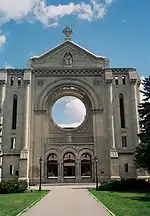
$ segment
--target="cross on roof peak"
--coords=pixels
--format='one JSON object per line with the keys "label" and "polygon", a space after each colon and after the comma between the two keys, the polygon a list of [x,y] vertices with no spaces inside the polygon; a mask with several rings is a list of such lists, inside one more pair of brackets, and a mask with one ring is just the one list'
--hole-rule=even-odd
{"label": "cross on roof peak", "polygon": [[63,32],[65,36],[65,40],[71,40],[71,36],[73,32],[73,31],[68,25],[63,31]]}

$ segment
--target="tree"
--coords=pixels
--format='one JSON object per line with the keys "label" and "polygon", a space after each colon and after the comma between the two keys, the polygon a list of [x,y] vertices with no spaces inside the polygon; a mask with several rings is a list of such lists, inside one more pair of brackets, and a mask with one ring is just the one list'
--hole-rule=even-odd
{"label": "tree", "polygon": [[136,147],[135,152],[135,163],[137,168],[143,168],[148,171],[150,171],[150,75],[149,77],[144,79],[142,85],[143,83],[143,89],[141,92],[143,95],[143,101],[140,103],[139,108],[140,126],[140,132],[139,136],[140,140],[140,144]]}

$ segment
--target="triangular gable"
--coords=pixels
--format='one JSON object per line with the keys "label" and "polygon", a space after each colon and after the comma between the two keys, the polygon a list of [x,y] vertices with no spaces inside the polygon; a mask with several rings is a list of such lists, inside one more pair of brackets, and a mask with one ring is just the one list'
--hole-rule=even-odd
{"label": "triangular gable", "polygon": [[58,45],[54,48],[47,51],[39,56],[34,56],[30,58],[31,60],[31,66],[36,67],[59,67],[64,66],[63,61],[63,57],[67,51],[68,54],[69,52],[71,56],[72,54],[73,62],[72,67],[89,66],[98,65],[101,67],[109,66],[108,65],[108,61],[105,57],[101,56],[98,56],[79,45],[72,41],[68,40]]}

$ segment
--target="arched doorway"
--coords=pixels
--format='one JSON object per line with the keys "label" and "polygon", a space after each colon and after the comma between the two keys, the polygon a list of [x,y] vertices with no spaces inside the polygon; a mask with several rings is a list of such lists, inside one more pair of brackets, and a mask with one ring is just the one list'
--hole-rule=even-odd
{"label": "arched doorway", "polygon": [[58,158],[56,154],[53,153],[49,155],[47,159],[47,178],[54,178],[58,177]]}
{"label": "arched doorway", "polygon": [[81,177],[92,177],[92,163],[91,156],[89,154],[85,153],[83,153],[81,157]]}
{"label": "arched doorway", "polygon": [[63,160],[64,168],[64,178],[75,178],[75,157],[73,153],[66,153],[64,156]]}

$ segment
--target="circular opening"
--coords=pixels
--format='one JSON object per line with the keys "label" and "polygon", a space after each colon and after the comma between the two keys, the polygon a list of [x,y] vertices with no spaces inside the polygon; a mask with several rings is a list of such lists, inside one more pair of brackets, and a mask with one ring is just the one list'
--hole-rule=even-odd
{"label": "circular opening", "polygon": [[52,108],[52,117],[55,123],[60,127],[64,129],[73,129],[78,127],[84,122],[86,114],[86,108],[82,101],[76,97],[72,96],[66,96],[62,97],[55,102]]}

